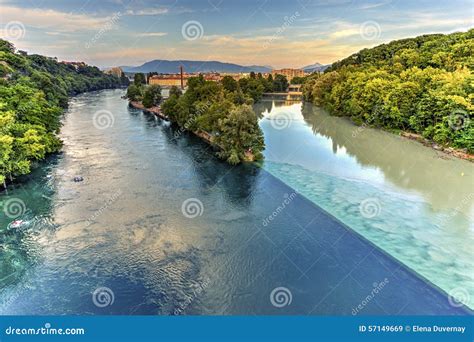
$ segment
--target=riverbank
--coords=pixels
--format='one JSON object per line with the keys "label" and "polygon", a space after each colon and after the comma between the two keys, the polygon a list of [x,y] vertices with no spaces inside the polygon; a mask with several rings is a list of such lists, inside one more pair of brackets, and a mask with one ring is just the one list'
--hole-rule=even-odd
{"label": "riverbank", "polygon": [[[161,119],[172,122],[169,117],[163,114],[161,110],[160,106],[155,106],[147,108],[139,101],[129,101],[129,106],[133,108],[142,110],[145,112],[153,114]],[[184,127],[180,127],[181,130],[185,130],[193,134],[198,137],[205,142],[215,148],[221,149],[221,147],[213,141],[213,137],[210,133],[203,131],[193,131],[189,130]],[[248,162],[252,162],[255,160],[254,156],[251,152],[247,151],[245,154],[245,159],[244,161]]]}
{"label": "riverbank", "polygon": [[405,138],[416,141],[420,143],[437,151],[439,151],[457,158],[469,161],[474,163],[474,155],[464,151],[450,147],[446,147],[439,145],[434,142],[424,138],[423,136],[418,134],[407,132],[401,132],[399,135]]}

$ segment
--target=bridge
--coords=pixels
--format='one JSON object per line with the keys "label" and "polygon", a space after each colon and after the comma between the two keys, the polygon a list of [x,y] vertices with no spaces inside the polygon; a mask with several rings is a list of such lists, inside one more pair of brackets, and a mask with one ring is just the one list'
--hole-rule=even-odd
{"label": "bridge", "polygon": [[300,84],[292,84],[291,86],[290,84],[286,92],[277,92],[263,93],[263,95],[268,96],[283,96],[288,100],[301,100],[303,95],[302,90],[302,85]]}

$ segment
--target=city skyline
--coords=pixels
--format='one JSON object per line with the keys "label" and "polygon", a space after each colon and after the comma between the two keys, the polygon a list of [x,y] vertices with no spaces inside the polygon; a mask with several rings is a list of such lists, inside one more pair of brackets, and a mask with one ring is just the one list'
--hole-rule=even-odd
{"label": "city skyline", "polygon": [[289,67],[296,68],[315,63],[329,64],[358,51],[397,39],[432,33],[447,33],[466,30],[472,26],[472,6],[467,0],[446,4],[442,2],[372,1],[311,1],[303,0],[290,3],[279,1],[237,2],[217,0],[203,1],[199,3],[188,1],[125,1],[115,0],[98,3],[78,1],[57,4],[51,1],[1,1],[2,37],[13,42],[17,48],[25,51],[56,57],[60,60],[81,61],[101,67],[125,65],[140,65],[153,59],[222,61],[244,65],[264,65],[276,68]]}

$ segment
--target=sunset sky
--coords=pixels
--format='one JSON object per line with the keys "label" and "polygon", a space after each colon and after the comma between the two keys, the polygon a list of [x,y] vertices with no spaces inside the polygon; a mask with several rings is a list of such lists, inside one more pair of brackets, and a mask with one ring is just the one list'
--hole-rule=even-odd
{"label": "sunset sky", "polygon": [[138,65],[153,59],[171,59],[217,60],[247,65],[267,65],[275,67],[300,67],[317,62],[330,63],[347,56],[365,47],[369,47],[400,38],[411,37],[426,33],[447,33],[467,30],[473,26],[473,2],[461,0],[442,1],[338,0],[334,1],[324,0],[273,1],[223,0],[185,1],[179,0],[155,1],[131,0],[87,1],[16,0],[12,1],[0,1],[1,37],[13,42],[19,49],[50,56],[56,56],[59,60],[82,61],[103,67],[122,65]]}

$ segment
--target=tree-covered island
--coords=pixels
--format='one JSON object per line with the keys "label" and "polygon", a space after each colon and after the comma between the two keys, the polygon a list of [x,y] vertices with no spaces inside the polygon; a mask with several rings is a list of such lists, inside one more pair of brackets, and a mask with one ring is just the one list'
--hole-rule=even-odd
{"label": "tree-covered island", "polygon": [[[263,134],[258,124],[258,119],[251,105],[261,98],[268,80],[260,75],[253,74],[248,78],[244,78],[238,81],[229,76],[225,76],[220,82],[208,81],[201,75],[188,79],[186,92],[182,93],[180,89],[176,87],[170,88],[170,96],[161,105],[161,112],[171,121],[186,130],[192,132],[218,147],[217,156],[231,164],[237,164],[244,161],[262,160],[262,152],[264,148],[264,141]],[[158,86],[144,84],[144,77],[136,73],[134,81],[127,90],[127,96],[130,101],[139,101],[147,108],[158,105],[161,99]]]}

